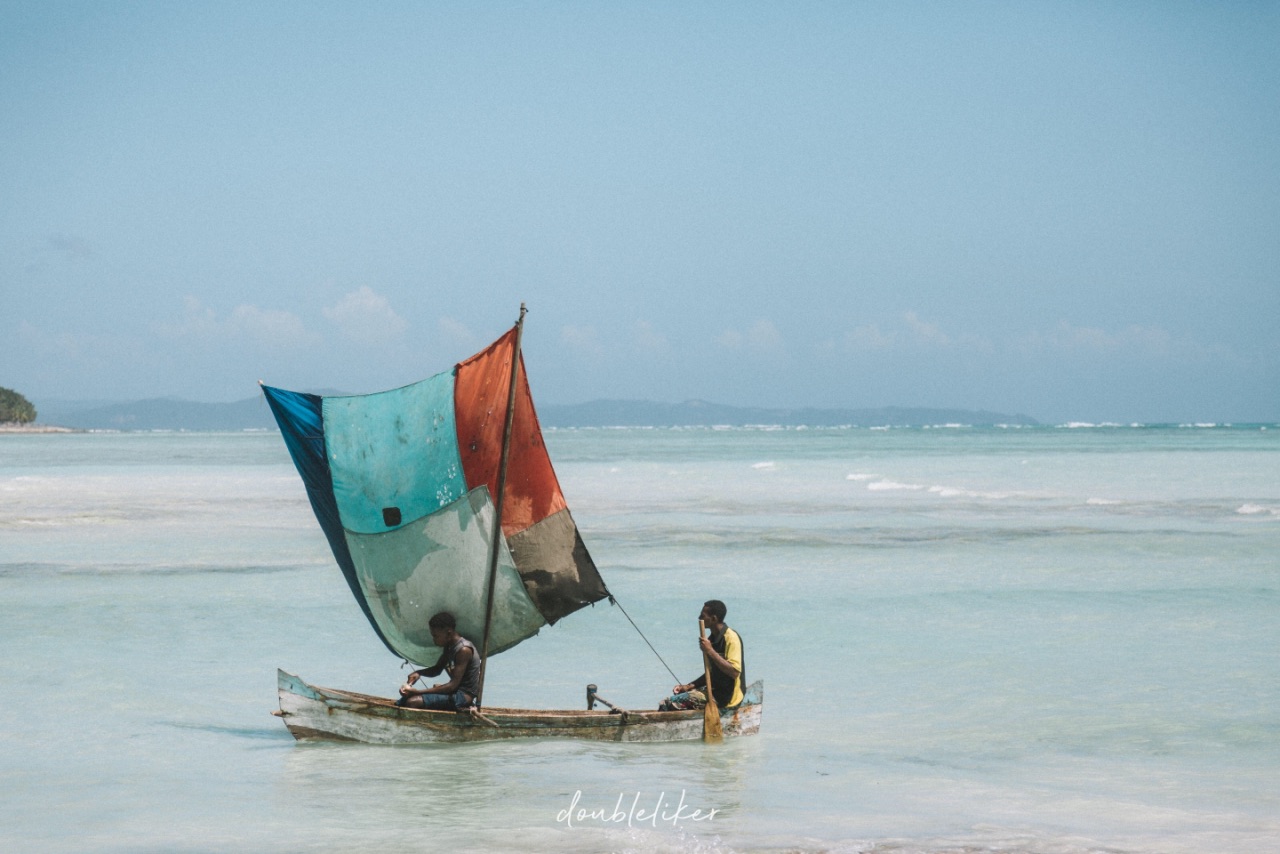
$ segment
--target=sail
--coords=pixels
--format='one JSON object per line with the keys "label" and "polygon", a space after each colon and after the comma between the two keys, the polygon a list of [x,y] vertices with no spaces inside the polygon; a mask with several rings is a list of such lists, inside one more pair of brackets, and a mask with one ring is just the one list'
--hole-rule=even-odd
{"label": "sail", "polygon": [[431,639],[427,620],[440,610],[454,613],[460,634],[479,642],[484,632],[490,549],[495,524],[501,525],[489,653],[498,653],[537,633],[541,627],[608,595],[567,507],[544,444],[521,360],[517,381],[502,517],[497,521],[495,508],[516,336],[514,328],[489,347],[445,372],[405,387],[369,395],[324,397],[262,386],[340,570],[372,626],[389,649],[414,663],[433,664],[440,652]]}

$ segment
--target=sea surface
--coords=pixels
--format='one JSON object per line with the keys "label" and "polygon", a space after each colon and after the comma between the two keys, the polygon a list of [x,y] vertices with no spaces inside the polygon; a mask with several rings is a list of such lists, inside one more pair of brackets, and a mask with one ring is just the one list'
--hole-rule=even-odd
{"label": "sea surface", "polygon": [[[405,671],[371,631],[334,564],[277,433],[0,435],[0,851],[178,851],[931,852],[1066,854],[1280,851],[1280,424],[896,429],[639,429],[551,431],[545,436],[572,511],[610,589],[681,681],[700,673],[695,624],[702,601],[720,597],[745,642],[748,676],[765,680],[763,732],[723,744],[621,745],[544,740],[424,748],[297,744],[274,716],[277,666],[318,684],[392,696]],[[580,709],[588,682],[617,706],[654,708],[675,680],[619,609],[605,602],[583,610],[491,662],[486,691],[490,705]]]}

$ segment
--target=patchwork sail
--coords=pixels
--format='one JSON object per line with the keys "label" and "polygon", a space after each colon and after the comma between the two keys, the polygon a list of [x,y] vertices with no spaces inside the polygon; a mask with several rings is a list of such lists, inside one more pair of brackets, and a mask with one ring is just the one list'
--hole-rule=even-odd
{"label": "patchwork sail", "polygon": [[[488,649],[489,655],[508,649],[572,612],[609,595],[570,514],[546,450],[518,350],[518,326],[479,353],[448,371],[402,388],[359,396],[321,396],[262,386],[337,563],[371,625],[389,649],[412,662],[429,666],[440,656],[428,629],[428,619],[440,610],[454,613],[460,635],[479,640],[485,633],[492,542],[499,544]],[[499,537],[493,537],[510,395],[515,388]]]}

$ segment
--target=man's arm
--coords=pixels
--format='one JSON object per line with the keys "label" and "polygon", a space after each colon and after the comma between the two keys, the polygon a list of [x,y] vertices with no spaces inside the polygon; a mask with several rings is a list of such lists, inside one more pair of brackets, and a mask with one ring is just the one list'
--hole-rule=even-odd
{"label": "man's arm", "polygon": [[[731,658],[725,657],[716,652],[709,639],[704,637],[700,643],[702,649],[713,666],[723,673],[736,679],[741,672],[740,659],[740,652],[735,655],[731,644],[726,643],[726,652]],[[737,663],[732,659],[737,658]]]}
{"label": "man's arm", "polygon": [[456,692],[465,674],[472,657],[472,650],[468,647],[463,647],[458,653],[455,659],[455,664],[452,676],[449,682],[416,692],[420,694],[442,694],[449,695]]}
{"label": "man's arm", "polygon": [[[447,653],[442,652],[435,665],[414,671],[409,674],[406,681],[406,686],[413,686],[421,676],[434,677],[438,675],[444,670],[446,661]],[[402,689],[400,694],[404,695],[426,693],[423,691],[406,691]]]}
{"label": "man's arm", "polygon": [[689,683],[678,684],[674,688],[673,693],[682,693],[694,690],[701,690],[704,688],[706,679],[705,674],[701,674]]}

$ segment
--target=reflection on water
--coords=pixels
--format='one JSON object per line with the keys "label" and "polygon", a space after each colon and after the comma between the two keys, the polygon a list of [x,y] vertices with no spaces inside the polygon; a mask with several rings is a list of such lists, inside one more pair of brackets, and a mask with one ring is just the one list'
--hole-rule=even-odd
{"label": "reflection on water", "polygon": [[[684,845],[702,837],[715,838],[718,825],[741,815],[754,779],[758,782],[759,752],[752,738],[715,746],[695,742],[684,744],[607,744],[546,739],[459,745],[396,747],[303,743],[285,752],[272,792],[275,810],[319,829],[339,846],[393,844],[409,831],[415,839],[467,851],[488,844],[494,851],[511,849],[513,830],[527,851],[544,844],[548,850],[600,850],[622,838],[651,836]],[[581,820],[563,814],[572,806],[592,814]],[[690,819],[696,809],[704,816],[700,822]]]}

